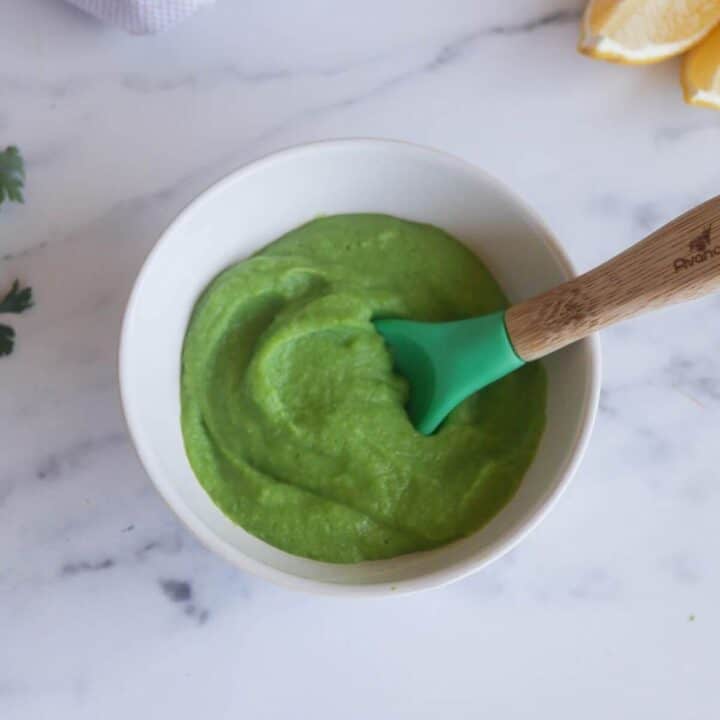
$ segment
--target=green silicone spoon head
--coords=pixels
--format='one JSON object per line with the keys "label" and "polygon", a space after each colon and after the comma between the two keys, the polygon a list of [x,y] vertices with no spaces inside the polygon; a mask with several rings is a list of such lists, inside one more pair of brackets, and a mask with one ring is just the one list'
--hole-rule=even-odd
{"label": "green silicone spoon head", "polygon": [[505,328],[504,311],[489,315],[448,323],[428,323],[394,319],[377,319],[373,321],[377,330],[383,337],[392,355],[395,369],[409,381],[410,393],[407,409],[409,417],[418,431],[426,435],[432,434],[451,411],[468,396],[522,366],[524,362],[514,351]]}

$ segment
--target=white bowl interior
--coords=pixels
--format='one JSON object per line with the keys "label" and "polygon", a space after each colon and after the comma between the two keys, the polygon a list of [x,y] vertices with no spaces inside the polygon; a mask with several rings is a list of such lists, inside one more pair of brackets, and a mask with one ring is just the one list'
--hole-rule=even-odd
{"label": "white bowl interior", "polygon": [[539,450],[515,497],[489,524],[470,537],[436,550],[386,560],[349,565],[319,563],[280,552],[234,525],[217,509],[197,481],[185,455],[180,424],[179,384],[181,349],[188,320],[197,297],[219,271],[258,250],[287,231],[319,215],[352,212],[382,212],[443,227],[475,251],[489,267],[511,300],[523,299],[564,280],[573,273],[568,262],[546,230],[518,199],[491,177],[454,157],[412,145],[385,141],[358,140],[321,143],[278,153],[234,174],[214,186],[186,209],[166,232],[145,263],[130,300],[125,318],[120,359],[121,389],[128,424],[143,463],[165,500],[205,543],[240,566],[277,581],[299,588],[348,593],[406,591],[441,584],[469,573],[503,553],[537,522],[569,479],[583,449],[594,416],[598,389],[597,348],[594,341],[585,341],[552,356],[545,363],[549,376],[548,422]]}

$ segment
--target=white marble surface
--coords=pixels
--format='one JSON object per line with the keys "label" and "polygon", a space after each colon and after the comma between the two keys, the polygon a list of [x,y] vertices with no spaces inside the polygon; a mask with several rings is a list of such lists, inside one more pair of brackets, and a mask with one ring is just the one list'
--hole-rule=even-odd
{"label": "white marble surface", "polygon": [[200,547],[159,499],[131,449],[118,405],[115,356],[121,313],[134,276],[158,233],[189,198],[232,168],[279,147],[318,138],[359,135],[399,137],[447,149],[479,164],[514,186],[548,220],[580,268],[588,268],[690,205],[720,191],[720,115],[682,105],[675,62],[639,70],[592,63],[574,52],[580,0],[334,2],[330,0],[221,0],[168,35],[136,39],[101,26],[58,0],[3,0],[0,12],[0,145],[17,142],[28,158],[27,203],[0,211],[1,287],[17,276],[34,287],[38,306],[17,320],[18,351],[0,362],[0,716],[1,720],[169,718],[528,718],[717,718],[720,656],[720,480],[717,430],[720,419],[720,296],[635,321],[605,334],[603,403],[590,449],[575,482],[548,519],[517,550],[477,576],[440,591],[404,598],[355,602],[291,594],[239,572]]}

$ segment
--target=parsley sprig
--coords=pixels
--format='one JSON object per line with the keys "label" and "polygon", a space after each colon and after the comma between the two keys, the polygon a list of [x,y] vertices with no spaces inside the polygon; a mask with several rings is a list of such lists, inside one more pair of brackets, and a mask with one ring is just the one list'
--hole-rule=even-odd
{"label": "parsley sprig", "polygon": [[[7,313],[20,314],[33,306],[32,290],[30,287],[20,288],[19,282],[15,280],[10,290],[0,302],[0,313]],[[10,354],[14,347],[15,332],[13,328],[4,324],[0,324],[0,357]]]}
{"label": "parsley sprig", "polygon": [[14,345],[15,332],[13,328],[4,324],[0,324],[0,357],[8,355],[12,352]]}
{"label": "parsley sprig", "polygon": [[[22,193],[25,176],[23,159],[17,147],[10,146],[0,153],[0,206],[6,200],[21,203],[25,200]],[[33,306],[32,289],[27,287],[21,289],[18,280],[15,280],[10,290],[0,302],[0,313],[7,313],[20,314]],[[10,326],[0,323],[0,357],[10,354],[14,348],[15,330]]]}
{"label": "parsley sprig", "polygon": [[18,280],[15,280],[10,290],[0,302],[0,313],[13,313],[18,314],[23,312],[33,306],[32,289],[28,287],[20,289]]}
{"label": "parsley sprig", "polygon": [[0,152],[0,205],[6,200],[20,203],[24,202],[22,191],[24,184],[25,175],[23,159],[17,147],[15,146],[8,146],[4,152]]}

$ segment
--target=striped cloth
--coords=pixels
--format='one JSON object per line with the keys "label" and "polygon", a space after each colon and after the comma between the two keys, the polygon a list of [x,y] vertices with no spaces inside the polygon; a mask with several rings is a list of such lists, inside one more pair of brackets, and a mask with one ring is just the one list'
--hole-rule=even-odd
{"label": "striped cloth", "polygon": [[215,0],[69,0],[69,2],[101,19],[119,27],[133,34],[151,34],[159,32],[171,26],[189,16],[202,6],[212,4]]}

